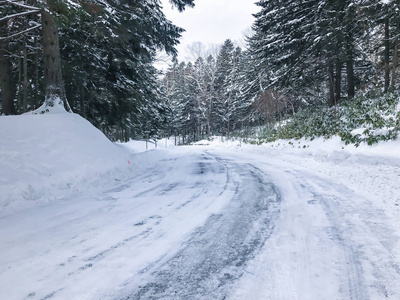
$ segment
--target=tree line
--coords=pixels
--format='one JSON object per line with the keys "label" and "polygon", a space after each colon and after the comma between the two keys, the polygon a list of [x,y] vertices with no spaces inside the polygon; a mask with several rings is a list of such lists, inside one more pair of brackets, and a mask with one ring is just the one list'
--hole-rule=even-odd
{"label": "tree line", "polygon": [[167,72],[163,81],[165,101],[172,111],[171,129],[190,140],[206,134],[223,134],[228,136],[232,130],[238,130],[281,120],[283,116],[294,113],[304,107],[325,105],[336,106],[341,102],[359,95],[383,94],[398,89],[398,51],[400,31],[400,2],[396,1],[385,2],[372,0],[363,1],[347,0],[336,1],[320,0],[300,0],[278,1],[261,0],[256,3],[260,9],[255,18],[245,49],[235,48],[230,40],[225,41],[218,55],[205,58],[199,57],[194,62],[184,63],[175,62]]}
{"label": "tree line", "polygon": [[[2,15],[0,19],[0,69],[2,114],[22,113],[39,107],[43,102],[51,106],[51,99],[61,99],[66,107],[86,118],[112,139],[144,138],[165,135],[181,136],[185,143],[213,134],[229,135],[234,131],[279,120],[285,115],[295,113],[304,106],[321,105],[334,106],[359,94],[386,93],[398,89],[398,53],[400,30],[400,2],[371,0],[296,0],[280,1],[258,0],[259,9],[244,48],[235,47],[231,40],[226,40],[217,54],[197,57],[191,62],[179,62],[176,58],[160,80],[159,71],[153,67],[157,51],[163,50],[173,56],[177,53],[175,47],[183,30],[166,19],[162,12],[160,0],[137,0],[75,1],[48,0],[44,3],[31,0],[20,2],[1,0]],[[194,5],[193,0],[170,0],[179,10]]]}
{"label": "tree line", "polygon": [[[17,114],[36,109],[44,103],[47,108],[56,105],[55,101],[88,119],[112,139],[125,139],[134,134],[138,136],[153,135],[163,122],[164,108],[159,99],[158,71],[152,66],[158,50],[162,50],[171,55],[176,54],[175,47],[183,30],[170,22],[163,13],[160,0],[78,1],[49,0],[42,2],[31,0],[21,1],[1,0],[0,35],[0,61],[1,105],[2,115]],[[194,6],[193,0],[170,0],[171,5],[182,11],[188,6]]]}
{"label": "tree line", "polygon": [[400,30],[399,8],[400,3],[395,1],[359,0],[337,0],[271,1],[261,0],[257,4],[260,8],[253,26],[255,34],[249,38],[249,52],[260,75],[260,82],[263,89],[278,89],[293,98],[305,102],[327,101],[329,105],[336,105],[344,98],[353,98],[357,92],[364,93],[379,88],[385,93],[397,87],[398,41]]}

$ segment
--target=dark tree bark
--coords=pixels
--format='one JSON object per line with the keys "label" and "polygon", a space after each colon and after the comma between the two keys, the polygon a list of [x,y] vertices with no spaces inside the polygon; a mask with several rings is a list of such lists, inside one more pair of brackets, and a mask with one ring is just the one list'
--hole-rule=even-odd
{"label": "dark tree bark", "polygon": [[334,75],[334,66],[332,61],[330,60],[328,63],[328,80],[329,98],[329,104],[332,106],[336,105],[335,104],[335,94]]}
{"label": "dark tree bark", "polygon": [[83,83],[81,83],[80,86],[80,110],[81,115],[85,118],[87,118],[86,110],[85,105],[85,87]]}
{"label": "dark tree bark", "polygon": [[35,88],[34,93],[34,98],[33,109],[37,109],[39,105],[39,60],[39,54],[38,39],[36,36],[34,39],[34,46],[35,50],[34,57],[34,68],[35,72],[34,77],[34,84]]}
{"label": "dark tree bark", "polygon": [[353,98],[355,95],[355,85],[354,64],[354,57],[353,49],[352,36],[348,33],[346,44],[346,61],[347,81],[347,90],[348,98]]}
{"label": "dark tree bark", "polygon": [[24,37],[23,44],[23,49],[22,68],[22,95],[22,103],[21,108],[20,108],[22,112],[26,112],[27,111],[28,103],[28,57],[27,50],[26,37]]}
{"label": "dark tree bark", "polygon": [[[15,114],[14,97],[15,93],[14,90],[14,86],[11,79],[11,63],[9,58],[8,47],[8,40],[0,40],[0,78],[2,102],[2,113],[6,115],[10,115]],[[0,36],[6,36],[7,32],[6,27],[7,21],[2,21],[4,22],[0,22]]]}
{"label": "dark tree bark", "polygon": [[58,28],[52,16],[49,12],[42,10],[41,12],[42,22],[43,44],[44,66],[45,101],[46,106],[64,105],[65,109],[70,112],[71,110],[67,100],[64,85],[62,78],[61,62],[59,46]]}
{"label": "dark tree bark", "polygon": [[338,60],[336,64],[335,89],[335,104],[336,106],[339,102],[341,94],[341,87],[342,63]]}
{"label": "dark tree bark", "polygon": [[396,38],[396,41],[394,43],[394,49],[392,63],[392,72],[391,85],[391,89],[394,91],[397,78],[396,74],[398,62],[398,41]]}
{"label": "dark tree bark", "polygon": [[389,17],[387,17],[386,19],[385,17],[384,32],[384,49],[385,47],[384,54],[384,63],[385,73],[384,92],[386,93],[388,92],[390,81],[390,68],[389,64],[390,56],[390,42],[389,37],[390,39],[389,32]]}

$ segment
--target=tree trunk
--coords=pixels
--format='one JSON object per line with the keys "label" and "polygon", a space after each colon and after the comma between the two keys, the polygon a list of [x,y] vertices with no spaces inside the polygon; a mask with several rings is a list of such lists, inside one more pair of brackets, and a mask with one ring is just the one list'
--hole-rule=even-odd
{"label": "tree trunk", "polygon": [[209,135],[209,137],[212,133],[212,110],[213,108],[212,93],[209,99],[208,111],[207,116],[207,135]]}
{"label": "tree trunk", "polygon": [[[10,115],[15,114],[14,97],[15,93],[14,90],[14,86],[11,79],[11,64],[8,51],[8,40],[0,40],[0,84],[2,100],[2,109],[1,113],[6,115]],[[0,24],[0,36],[7,36],[7,21],[2,21]]]}
{"label": "tree trunk", "polygon": [[394,44],[393,60],[392,65],[392,72],[391,85],[391,89],[394,90],[395,88],[396,81],[397,77],[396,74],[398,62],[398,40],[396,40]]}
{"label": "tree trunk", "polygon": [[353,98],[355,95],[355,81],[354,68],[353,47],[352,38],[350,34],[349,34],[347,38],[346,45],[346,61],[347,81],[347,90],[348,98]]}
{"label": "tree trunk", "polygon": [[34,46],[35,50],[34,55],[34,73],[35,71],[34,78],[34,85],[35,87],[34,94],[33,109],[37,109],[39,105],[39,92],[40,88],[39,87],[39,50],[38,39],[36,36],[34,39]]}
{"label": "tree trunk", "polygon": [[85,119],[87,116],[85,106],[85,87],[83,83],[81,83],[80,86],[80,104],[81,114]]}
{"label": "tree trunk", "polygon": [[18,76],[17,95],[17,106],[16,108],[19,113],[23,112],[23,100],[22,93],[23,95],[22,81],[22,77],[23,69],[22,71],[23,65],[23,61],[22,57],[19,56],[18,59]]}
{"label": "tree trunk", "polygon": [[58,28],[53,18],[49,12],[43,10],[41,11],[42,23],[43,43],[44,65],[45,100],[45,105],[51,107],[58,105],[64,106],[67,111],[71,112],[71,109],[67,101],[65,91],[64,84],[62,78],[61,62],[59,46]]}
{"label": "tree trunk", "polygon": [[336,105],[335,104],[334,83],[334,68],[333,63],[334,62],[330,61],[328,63],[328,80],[329,98],[329,104],[332,106]]}
{"label": "tree trunk", "polygon": [[384,54],[384,63],[385,73],[384,92],[386,93],[388,92],[390,81],[390,68],[389,64],[390,56],[390,42],[389,37],[390,39],[389,32],[389,17],[387,17],[386,19],[385,17],[385,21],[384,28],[385,26],[384,32],[385,30],[384,37],[384,49],[385,47]]}
{"label": "tree trunk", "polygon": [[342,63],[338,60],[336,64],[336,71],[335,88],[335,104],[336,106],[339,102],[341,94],[341,81],[342,67]]}
{"label": "tree trunk", "polygon": [[7,41],[0,42],[0,78],[2,101],[2,113],[6,115],[10,115],[15,114],[14,97],[15,93],[14,92],[13,85],[11,79],[11,63],[8,55],[7,46]]}
{"label": "tree trunk", "polygon": [[22,104],[21,108],[22,112],[26,112],[28,108],[28,63],[27,50],[26,37],[24,37],[23,42],[23,54],[22,63],[23,61],[22,68],[23,72],[22,73],[22,100]]}

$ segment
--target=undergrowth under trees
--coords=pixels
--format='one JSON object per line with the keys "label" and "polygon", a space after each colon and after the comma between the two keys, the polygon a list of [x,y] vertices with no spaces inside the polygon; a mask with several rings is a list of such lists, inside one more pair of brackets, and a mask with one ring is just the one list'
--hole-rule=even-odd
{"label": "undergrowth under trees", "polygon": [[353,144],[357,146],[363,143],[371,145],[380,141],[385,141],[396,139],[400,131],[400,105],[399,96],[396,92],[382,96],[358,96],[353,99],[344,101],[340,105],[332,107],[324,106],[306,108],[300,111],[291,117],[281,122],[274,123],[255,131],[248,131],[236,132],[236,136],[240,137],[249,142],[259,144],[266,142],[272,142],[281,139],[297,139],[304,138],[312,140],[318,137],[330,138],[334,136],[338,136],[347,144]]}

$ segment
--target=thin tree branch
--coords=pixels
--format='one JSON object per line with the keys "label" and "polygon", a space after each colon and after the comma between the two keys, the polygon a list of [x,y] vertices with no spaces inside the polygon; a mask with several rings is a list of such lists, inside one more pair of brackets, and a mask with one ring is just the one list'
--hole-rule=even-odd
{"label": "thin tree branch", "polygon": [[25,5],[25,4],[14,1],[9,0],[5,0],[5,2],[27,9],[36,10],[40,10],[40,8],[32,6]]}
{"label": "thin tree branch", "polygon": [[18,32],[14,34],[4,37],[0,37],[0,41],[3,40],[5,40],[13,38],[20,35],[31,31],[41,27],[43,25],[38,25],[33,27],[32,27],[20,32]]}
{"label": "thin tree branch", "polygon": [[36,10],[32,10],[28,11],[15,14],[6,16],[2,18],[0,18],[0,22],[16,17],[22,16],[30,14],[38,13],[41,11],[37,9]]}

